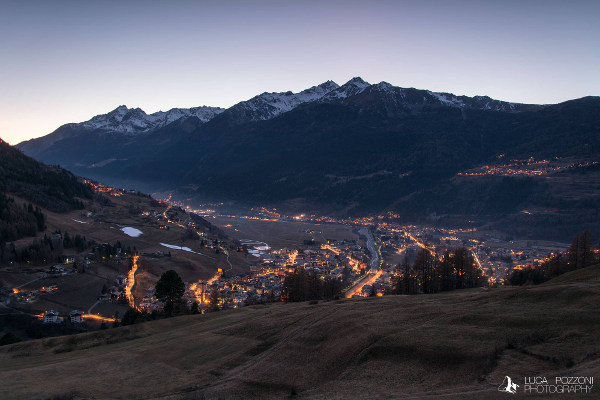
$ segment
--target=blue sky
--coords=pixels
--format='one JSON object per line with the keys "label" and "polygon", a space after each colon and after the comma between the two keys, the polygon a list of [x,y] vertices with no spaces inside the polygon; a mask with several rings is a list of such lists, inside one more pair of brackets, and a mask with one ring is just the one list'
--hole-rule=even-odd
{"label": "blue sky", "polygon": [[172,108],[205,105],[227,107],[265,91],[298,91],[330,79],[342,84],[356,75],[374,84],[384,80],[395,85],[470,95],[487,95],[502,100],[533,103],[554,103],[589,95],[600,95],[600,1],[507,0],[501,1],[447,0],[395,1],[287,1],[59,1],[0,0],[0,137],[12,144],[49,133],[66,122],[79,122],[123,104],[150,112]]}

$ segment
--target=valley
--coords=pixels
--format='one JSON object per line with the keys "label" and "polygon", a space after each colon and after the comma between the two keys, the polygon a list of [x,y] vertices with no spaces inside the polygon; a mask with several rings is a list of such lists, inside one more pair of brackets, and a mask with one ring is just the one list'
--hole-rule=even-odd
{"label": "valley", "polygon": [[[599,236],[597,180],[600,122],[600,102],[595,95],[548,106],[502,102],[485,96],[470,97],[395,86],[385,82],[371,84],[357,77],[341,85],[328,81],[299,92],[264,93],[200,119],[191,111],[172,113],[182,117],[157,124],[154,116],[123,106],[85,122],[64,125],[45,137],[21,143],[16,146],[42,162],[61,165],[81,176],[97,179],[113,186],[134,188],[149,193],[170,193],[173,198],[194,207],[200,204],[225,202],[232,214],[258,207],[283,209],[292,214],[314,213],[338,218],[397,213],[410,223],[424,223],[431,214],[445,217],[451,225],[464,220],[497,224],[496,228],[537,239],[568,241],[576,233],[587,229]],[[549,231],[548,227],[559,223],[567,228],[563,231]],[[140,130],[130,130],[132,121],[139,121]],[[527,217],[518,214],[523,210],[531,212]]]}
{"label": "valley", "polygon": [[273,1],[0,1],[0,138],[0,400],[413,400],[600,399],[600,104],[599,1]]}
{"label": "valley", "polygon": [[[461,229],[432,225],[409,225],[398,222],[398,215],[390,214],[373,218],[337,219],[312,215],[287,216],[263,207],[248,216],[221,215],[214,210],[194,210],[179,203],[171,204],[132,192],[89,182],[97,193],[105,196],[102,201],[90,201],[85,210],[59,214],[47,211],[47,232],[61,232],[72,237],[78,235],[103,245],[114,243],[116,254],[107,255],[86,251],[65,256],[69,259],[59,273],[45,266],[12,263],[0,271],[4,286],[16,292],[8,298],[5,308],[36,316],[53,309],[64,315],[74,310],[84,310],[91,321],[110,322],[131,307],[148,311],[162,311],[162,304],[152,296],[154,284],[165,270],[174,269],[186,283],[188,307],[193,301],[198,301],[202,310],[209,306],[208,293],[211,286],[218,285],[221,307],[241,307],[249,300],[281,296],[285,276],[297,267],[316,268],[324,275],[341,279],[348,285],[345,289],[345,297],[391,294],[395,288],[399,266],[405,258],[412,263],[423,247],[434,253],[466,245],[490,285],[501,285],[511,271],[542,262],[552,255],[567,248],[568,244],[529,240],[515,240],[502,233],[488,229],[465,228]],[[17,249],[32,242],[31,237],[14,242]],[[204,212],[201,225],[191,211]]]}

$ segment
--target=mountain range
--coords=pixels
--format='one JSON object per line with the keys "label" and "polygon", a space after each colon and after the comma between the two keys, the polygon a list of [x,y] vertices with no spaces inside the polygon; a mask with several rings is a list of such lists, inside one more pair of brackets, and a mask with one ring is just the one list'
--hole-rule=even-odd
{"label": "mountain range", "polygon": [[[20,143],[18,147],[30,155],[42,154],[57,143],[88,132],[119,133],[131,136],[152,132],[178,121],[195,117],[198,123],[203,124],[210,121],[225,111],[227,111],[222,118],[237,124],[247,122],[268,120],[290,111],[303,104],[313,102],[327,103],[338,102],[361,93],[367,89],[383,92],[393,93],[395,89],[402,98],[416,94],[407,102],[443,105],[459,108],[468,108],[501,111],[514,111],[537,108],[542,106],[517,104],[494,100],[486,96],[476,96],[472,98],[465,96],[456,96],[451,94],[396,88],[384,81],[376,85],[371,85],[357,76],[341,86],[332,81],[328,81],[295,94],[290,91],[278,93],[263,93],[249,100],[241,102],[226,110],[222,108],[203,106],[186,109],[178,108],[147,114],[139,108],[132,108],[122,105],[106,114],[98,115],[85,122],[65,124],[49,135]],[[415,99],[421,94],[424,99]],[[57,147],[65,144],[60,142]]]}
{"label": "mountain range", "polygon": [[[49,135],[17,145],[23,152],[49,164],[58,164],[80,175],[101,180],[109,184],[129,186],[152,192],[168,191],[191,201],[230,201],[242,205],[274,205],[300,210],[315,210],[335,214],[363,214],[391,210],[406,215],[445,215],[508,216],[528,207],[576,210],[580,199],[547,197],[556,187],[542,176],[489,176],[467,180],[459,177],[462,171],[515,159],[584,160],[577,165],[591,164],[600,159],[600,97],[587,97],[552,105],[519,104],[495,100],[485,96],[468,97],[411,88],[400,88],[385,82],[370,84],[357,77],[341,86],[331,80],[300,92],[264,93],[225,109],[202,107],[149,114],[123,106],[82,123],[64,125]],[[600,195],[586,198],[586,211],[600,209]]]}

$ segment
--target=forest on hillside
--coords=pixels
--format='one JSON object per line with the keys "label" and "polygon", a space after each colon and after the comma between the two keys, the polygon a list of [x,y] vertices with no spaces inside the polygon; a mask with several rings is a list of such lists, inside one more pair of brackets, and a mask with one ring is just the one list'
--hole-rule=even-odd
{"label": "forest on hillside", "polygon": [[82,199],[90,199],[94,196],[91,188],[78,180],[75,175],[57,166],[48,166],[26,156],[20,151],[0,139],[0,244],[26,237],[33,236],[37,233],[45,230],[45,216],[40,207],[50,210],[60,212],[83,208]]}

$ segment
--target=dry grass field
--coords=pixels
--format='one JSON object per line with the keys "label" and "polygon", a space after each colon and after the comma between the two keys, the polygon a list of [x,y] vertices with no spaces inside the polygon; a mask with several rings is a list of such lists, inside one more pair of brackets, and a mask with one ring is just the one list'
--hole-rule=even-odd
{"label": "dry grass field", "polygon": [[[318,303],[273,304],[195,316],[187,316],[72,336],[29,341],[0,348],[0,399],[243,399],[252,398],[345,399],[418,399],[433,398],[456,399],[505,399],[511,395],[496,390],[506,374],[519,381],[528,376],[600,376],[600,317],[597,306],[600,301],[600,265],[573,273],[543,285],[529,287],[467,290],[426,296],[394,296]],[[594,392],[579,398],[600,398],[600,390],[595,387]],[[520,392],[515,398],[528,397]],[[563,398],[578,398],[575,394]]]}
{"label": "dry grass field", "polygon": [[[218,269],[229,270],[226,254],[218,254],[213,250],[201,247],[200,240],[189,239],[183,227],[145,215],[139,214],[140,210],[162,213],[167,209],[165,205],[158,204],[147,197],[134,194],[126,194],[118,197],[110,196],[110,205],[102,205],[95,201],[86,201],[84,210],[60,213],[43,210],[46,216],[47,236],[58,230],[71,236],[80,235],[99,244],[120,242],[123,248],[136,248],[141,255],[134,290],[136,298],[141,299],[156,282],[162,273],[170,269],[176,270],[185,282],[189,283],[212,277]],[[0,268],[0,284],[10,288],[21,286],[21,290],[35,290],[44,286],[55,285],[59,288],[55,293],[41,295],[34,303],[14,305],[18,309],[31,314],[38,314],[50,309],[58,310],[62,315],[74,309],[86,311],[95,303],[104,284],[109,288],[119,274],[126,275],[129,268],[128,258],[118,260],[94,260],[84,273],[51,278],[35,279],[43,275],[42,271],[52,265],[51,261],[46,265],[8,265]],[[229,248],[232,270],[228,273],[239,273],[247,271],[254,258]],[[127,307],[116,303],[103,303],[94,307],[93,312],[111,317],[117,310],[122,316]],[[37,238],[25,238],[15,242],[17,248],[27,246],[45,235],[40,232]],[[130,237],[122,231],[122,227],[133,227],[143,232],[139,237]],[[80,260],[93,249],[89,248],[79,254],[73,249],[65,249],[64,254],[75,254]],[[191,248],[195,253],[163,247],[161,243]],[[158,258],[145,255],[157,252],[170,252],[171,256]],[[101,212],[102,217],[87,217],[87,211]],[[169,229],[160,229],[160,225],[167,225]],[[139,210],[131,213],[132,208]]]}
{"label": "dry grass field", "polygon": [[[130,214],[129,209],[133,206],[146,211],[152,210],[162,213],[167,207],[153,204],[149,198],[132,194],[127,194],[120,197],[109,197],[113,205],[105,207],[101,207],[97,204],[86,206],[86,210],[104,208],[104,218],[100,221],[90,218],[85,218],[80,210],[65,214],[60,214],[48,212],[48,231],[59,229],[63,232],[68,231],[71,235],[79,234],[100,243],[108,242],[113,244],[120,241],[124,247],[136,247],[140,253],[153,253],[157,251],[171,251],[171,258],[163,258],[157,259],[142,257],[142,262],[149,273],[160,276],[161,273],[169,269],[176,269],[185,280],[195,281],[199,279],[206,279],[213,275],[218,267],[228,267],[226,256],[201,247],[200,240],[193,240],[185,238],[185,229],[176,225],[157,220],[149,216]],[[137,237],[130,237],[120,230],[124,227],[132,227],[140,230],[144,233]],[[163,243],[190,248],[198,254],[166,248],[159,243]],[[233,269],[241,272],[247,270],[249,264],[240,257]],[[160,229],[160,225],[167,225],[169,229]]]}

